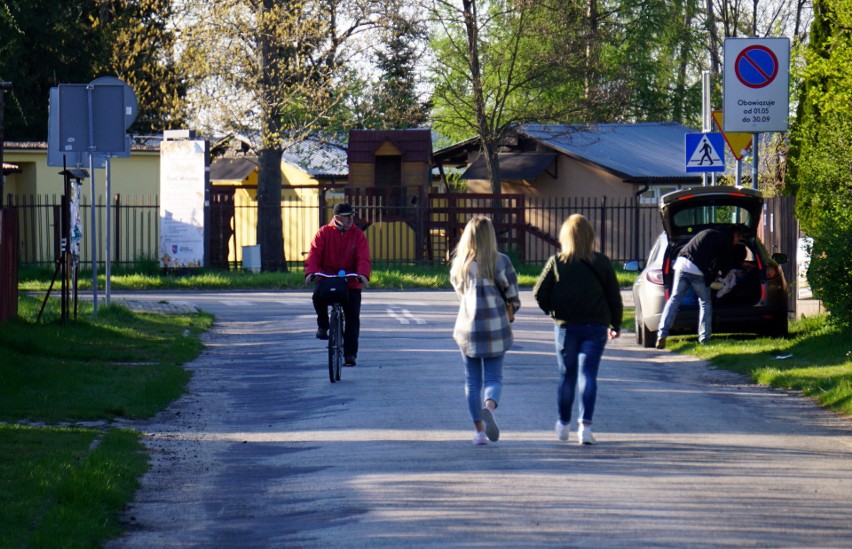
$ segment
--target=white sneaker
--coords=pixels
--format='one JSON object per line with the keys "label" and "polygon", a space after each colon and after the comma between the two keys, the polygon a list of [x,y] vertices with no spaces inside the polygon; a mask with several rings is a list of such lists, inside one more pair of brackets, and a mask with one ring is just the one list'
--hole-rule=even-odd
{"label": "white sneaker", "polygon": [[578,444],[583,445],[592,445],[596,444],[596,440],[593,435],[590,426],[581,425],[578,431]]}
{"label": "white sneaker", "polygon": [[489,443],[488,438],[485,432],[477,432],[473,438],[472,443],[475,445],[485,445]]}
{"label": "white sneaker", "polygon": [[557,420],[555,425],[555,429],[557,436],[560,441],[567,441],[569,438],[569,426],[562,423],[561,420]]}
{"label": "white sneaker", "polygon": [[485,425],[485,433],[488,439],[493,442],[499,441],[500,431],[492,411],[487,407],[482,409],[481,414],[482,420]]}

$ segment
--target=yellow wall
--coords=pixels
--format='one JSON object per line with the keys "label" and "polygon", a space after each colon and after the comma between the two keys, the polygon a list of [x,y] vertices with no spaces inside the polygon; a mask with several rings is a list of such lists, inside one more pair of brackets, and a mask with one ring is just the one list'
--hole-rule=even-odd
{"label": "yellow wall", "polygon": [[[6,194],[34,195],[36,194],[59,195],[63,193],[64,178],[60,175],[62,168],[47,165],[47,149],[4,149],[4,162],[16,164],[22,169],[22,173],[7,176],[4,190]],[[115,158],[110,161],[110,181],[111,193],[132,196],[155,196],[159,194],[159,151],[132,151],[130,158]],[[105,193],[105,169],[94,169],[95,195],[102,197]],[[83,180],[83,195],[89,197],[91,178]]]}
{"label": "yellow wall", "polygon": [[[302,261],[319,226],[318,206],[319,202],[319,182],[308,173],[293,165],[282,162],[282,226],[284,230],[284,254],[287,261]],[[235,238],[229,245],[229,261],[242,263],[242,246],[257,245],[256,235],[257,229],[256,188],[237,188],[235,192],[235,209],[234,222]],[[217,185],[239,184],[243,182],[231,182],[219,181]],[[257,181],[256,174],[252,174],[249,179],[253,179],[255,186]]]}

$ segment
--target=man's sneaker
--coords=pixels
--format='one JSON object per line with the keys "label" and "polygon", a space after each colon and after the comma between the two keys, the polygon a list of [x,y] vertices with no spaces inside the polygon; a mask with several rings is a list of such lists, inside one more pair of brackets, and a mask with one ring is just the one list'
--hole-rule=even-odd
{"label": "man's sneaker", "polygon": [[473,438],[472,443],[475,445],[484,445],[488,444],[488,438],[485,432],[477,432]]}
{"label": "man's sneaker", "polygon": [[585,426],[581,424],[581,425],[578,431],[578,444],[583,445],[592,445],[596,444],[596,440],[593,435],[590,426]]}
{"label": "man's sneaker", "polygon": [[329,338],[327,329],[319,328],[316,333],[316,338],[322,340],[328,340]]}
{"label": "man's sneaker", "polygon": [[354,355],[349,355],[345,357],[344,362],[344,366],[349,367],[354,367],[356,364],[356,359]]}
{"label": "man's sneaker", "polygon": [[567,441],[569,438],[569,427],[561,422],[561,420],[557,420],[555,425],[555,429],[557,436],[560,441]]}
{"label": "man's sneaker", "polygon": [[485,425],[485,432],[488,439],[493,442],[499,441],[500,431],[493,414],[489,408],[483,408],[481,413],[482,419]]}
{"label": "man's sneaker", "polygon": [[664,337],[658,337],[655,348],[661,350],[665,349],[666,345],[666,338]]}

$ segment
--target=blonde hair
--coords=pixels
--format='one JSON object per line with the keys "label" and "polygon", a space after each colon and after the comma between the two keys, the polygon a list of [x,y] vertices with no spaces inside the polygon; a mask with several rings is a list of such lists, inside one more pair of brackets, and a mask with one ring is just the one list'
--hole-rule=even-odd
{"label": "blonde hair", "polygon": [[561,227],[559,235],[559,241],[561,245],[561,252],[558,258],[566,262],[577,260],[582,260],[592,262],[594,259],[594,245],[595,235],[594,230],[590,222],[583,216],[579,214],[573,214],[566,219]]}
{"label": "blonde hair", "polygon": [[469,220],[454,251],[450,272],[452,279],[465,280],[469,275],[472,262],[477,261],[477,277],[481,279],[487,279],[494,281],[497,268],[497,261],[498,255],[496,235],[491,219],[482,215],[477,215]]}

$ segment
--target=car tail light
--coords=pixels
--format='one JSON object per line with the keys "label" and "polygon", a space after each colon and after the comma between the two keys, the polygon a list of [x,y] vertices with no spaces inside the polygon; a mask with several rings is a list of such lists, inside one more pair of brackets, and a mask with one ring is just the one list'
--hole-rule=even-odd
{"label": "car tail light", "polygon": [[663,285],[663,271],[660,269],[649,269],[646,273],[646,279],[651,283],[659,285]]}
{"label": "car tail light", "polygon": [[767,280],[776,278],[781,275],[781,268],[777,265],[768,265],[766,271],[766,276]]}

